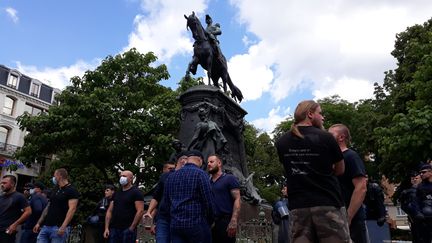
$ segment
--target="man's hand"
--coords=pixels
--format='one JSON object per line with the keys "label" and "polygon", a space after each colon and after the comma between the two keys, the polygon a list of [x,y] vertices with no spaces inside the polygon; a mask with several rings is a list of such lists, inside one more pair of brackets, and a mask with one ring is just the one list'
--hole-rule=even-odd
{"label": "man's hand", "polygon": [[237,221],[232,219],[229,224],[227,230],[228,236],[230,237],[234,237],[236,236],[237,228]]}
{"label": "man's hand", "polygon": [[156,225],[153,225],[150,230],[150,232],[152,235],[156,235]]}
{"label": "man's hand", "polygon": [[40,225],[38,223],[34,226],[33,231],[35,233],[39,233],[40,229]]}
{"label": "man's hand", "polygon": [[7,229],[8,234],[14,234],[17,230],[17,225],[13,224],[11,224]]}
{"label": "man's hand", "polygon": [[148,209],[147,211],[143,216],[143,218],[148,217],[152,219],[153,218],[150,212],[149,211]]}
{"label": "man's hand", "polygon": [[60,236],[63,236],[65,232],[66,228],[67,227],[60,226],[62,227],[59,227],[57,234]]}
{"label": "man's hand", "polygon": [[103,233],[104,238],[108,239],[109,235],[110,234],[109,229],[105,229],[104,234]]}

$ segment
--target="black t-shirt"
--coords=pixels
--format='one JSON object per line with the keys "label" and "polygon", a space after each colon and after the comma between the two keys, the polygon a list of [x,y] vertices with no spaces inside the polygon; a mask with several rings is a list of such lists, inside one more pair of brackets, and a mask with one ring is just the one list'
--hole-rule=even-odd
{"label": "black t-shirt", "polygon": [[288,196],[290,203],[289,205],[290,209],[305,208],[319,206],[331,206],[340,207],[344,205],[342,197],[339,183],[333,171],[333,165],[343,159],[342,153],[332,134],[312,126],[298,126],[299,130],[304,136],[304,138],[300,138],[289,132],[285,134],[276,142],[279,158],[285,169],[287,177]]}
{"label": "black t-shirt", "polygon": [[29,206],[28,202],[24,195],[20,193],[15,191],[15,192],[6,195],[6,194],[0,196],[0,232],[5,230],[21,216],[23,212],[22,210],[27,207]]}
{"label": "black t-shirt", "polygon": [[50,202],[47,214],[43,224],[49,226],[58,226],[60,227],[63,223],[69,208],[69,200],[74,199],[78,199],[80,196],[79,192],[71,185],[69,184],[63,187],[56,187],[52,192],[50,198]]}
{"label": "black t-shirt", "polygon": [[[353,179],[357,177],[365,177],[366,173],[364,164],[360,157],[355,151],[349,149],[343,152],[345,166],[345,170],[344,174],[338,177],[341,187],[342,193],[346,207],[348,207],[354,190],[354,185],[352,182]],[[360,207],[356,214],[353,218],[353,220],[365,220],[365,215],[364,208]]]}
{"label": "black t-shirt", "polygon": [[110,224],[110,227],[118,229],[125,229],[129,227],[132,223],[134,219],[136,212],[135,201],[144,201],[143,195],[141,191],[135,187],[131,187],[131,188],[125,191],[121,190],[117,191],[114,195],[113,200],[113,207],[112,216]]}

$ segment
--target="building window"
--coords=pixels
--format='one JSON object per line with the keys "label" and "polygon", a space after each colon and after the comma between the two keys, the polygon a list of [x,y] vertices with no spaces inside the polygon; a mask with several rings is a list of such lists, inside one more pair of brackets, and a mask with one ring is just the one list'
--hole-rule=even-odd
{"label": "building window", "polygon": [[10,131],[6,128],[2,126],[0,126],[0,147],[5,147],[5,146],[7,143],[9,132]]}
{"label": "building window", "polygon": [[14,99],[8,96],[6,96],[4,102],[3,112],[4,114],[12,116],[13,114],[14,105],[15,101]]}
{"label": "building window", "polygon": [[31,96],[38,97],[39,95],[40,85],[36,83],[33,83],[32,81],[30,89],[30,94]]}
{"label": "building window", "polygon": [[407,216],[407,214],[402,210],[400,206],[398,206],[396,207],[397,211],[397,215],[395,216],[402,217]]}
{"label": "building window", "polygon": [[42,113],[43,111],[43,109],[32,105],[27,103],[26,104],[25,111],[29,113],[34,116],[34,115],[38,115]]}
{"label": "building window", "polygon": [[16,89],[18,85],[18,82],[19,76],[15,74],[10,74],[7,83],[8,86]]}

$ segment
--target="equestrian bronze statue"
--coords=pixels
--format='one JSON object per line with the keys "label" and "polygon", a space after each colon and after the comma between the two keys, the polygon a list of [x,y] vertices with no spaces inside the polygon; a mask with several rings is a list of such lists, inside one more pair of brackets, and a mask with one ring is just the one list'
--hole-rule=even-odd
{"label": "equestrian bronze statue", "polygon": [[196,74],[198,63],[207,71],[209,83],[211,86],[210,79],[213,83],[213,85],[219,88],[218,79],[222,79],[224,93],[227,92],[227,85],[231,91],[232,98],[240,102],[244,98],[239,88],[234,85],[229,75],[227,65],[226,59],[220,50],[219,43],[216,36],[221,34],[219,23],[214,25],[213,26],[211,18],[208,14],[206,17],[206,21],[208,25],[206,29],[204,29],[194,12],[189,16],[184,15],[187,21],[187,28],[191,30],[193,38],[195,39],[194,45],[194,54],[192,60],[189,64],[186,73],[186,77],[189,77],[190,73],[194,75]]}

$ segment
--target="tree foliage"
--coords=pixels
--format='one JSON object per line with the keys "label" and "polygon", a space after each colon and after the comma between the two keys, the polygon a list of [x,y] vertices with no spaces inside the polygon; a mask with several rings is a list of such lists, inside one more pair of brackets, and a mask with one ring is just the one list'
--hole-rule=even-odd
{"label": "tree foliage", "polygon": [[[35,117],[27,113],[18,118],[20,128],[29,132],[26,136],[24,145],[16,154],[16,158],[28,164],[36,160],[41,161],[45,158],[55,154],[58,161],[54,165],[66,166],[70,171],[77,171],[81,170],[83,174],[98,176],[95,180],[88,180],[96,183],[113,181],[112,175],[116,175],[119,169],[128,169],[133,171],[136,176],[136,184],[148,189],[157,180],[162,163],[167,159],[171,152],[171,143],[173,134],[177,134],[180,106],[176,100],[177,93],[158,83],[164,79],[168,79],[169,75],[165,65],[153,65],[157,58],[153,53],[142,54],[132,49],[115,57],[109,56],[93,71],[88,71],[81,77],[73,77],[71,81],[72,85],[67,87],[63,92],[56,97],[57,104],[52,106],[47,113]],[[85,184],[80,177],[76,182],[80,191],[87,191],[88,186],[98,186]]]}
{"label": "tree foliage", "polygon": [[432,116],[432,110],[429,105],[432,97],[432,19],[421,25],[414,25],[396,36],[395,48],[392,54],[398,61],[398,66],[395,70],[387,72],[382,88],[383,91],[382,100],[389,118],[389,123],[385,126],[376,128],[377,142],[379,145],[379,154],[384,159],[380,169],[392,180],[400,180],[410,170],[416,169],[419,163],[432,157],[432,140],[431,136],[432,128],[429,124]]}
{"label": "tree foliage", "polygon": [[249,173],[255,173],[253,179],[254,185],[258,188],[261,196],[269,202],[273,202],[280,196],[280,186],[284,179],[283,168],[279,161],[273,141],[267,133],[261,132],[251,124],[246,124],[244,134],[245,140],[245,144]]}

